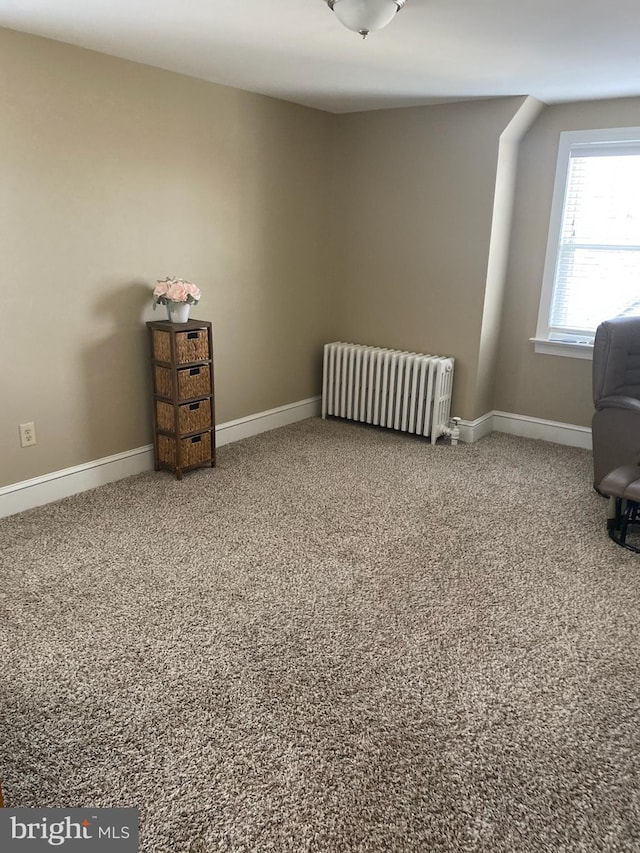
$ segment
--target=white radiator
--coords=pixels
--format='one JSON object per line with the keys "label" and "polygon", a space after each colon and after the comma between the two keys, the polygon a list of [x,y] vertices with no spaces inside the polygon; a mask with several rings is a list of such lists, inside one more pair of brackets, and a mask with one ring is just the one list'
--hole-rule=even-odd
{"label": "white radiator", "polygon": [[329,415],[431,437],[432,444],[445,432],[449,424],[454,366],[454,358],[405,352],[342,342],[335,342],[324,345],[322,409],[322,417]]}

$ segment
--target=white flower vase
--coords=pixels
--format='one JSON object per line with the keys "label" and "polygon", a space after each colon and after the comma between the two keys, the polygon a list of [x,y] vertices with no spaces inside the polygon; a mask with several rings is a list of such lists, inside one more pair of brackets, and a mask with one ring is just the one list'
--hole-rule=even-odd
{"label": "white flower vase", "polygon": [[168,317],[171,323],[186,323],[188,320],[191,306],[190,303],[168,302],[167,307]]}

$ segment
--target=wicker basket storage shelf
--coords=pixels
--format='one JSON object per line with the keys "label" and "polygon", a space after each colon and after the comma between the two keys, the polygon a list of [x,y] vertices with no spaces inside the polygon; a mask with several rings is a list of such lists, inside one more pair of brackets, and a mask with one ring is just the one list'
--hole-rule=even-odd
{"label": "wicker basket storage shelf", "polygon": [[210,399],[206,398],[198,401],[182,403],[177,406],[161,400],[156,400],[156,418],[158,429],[163,432],[186,434],[202,431],[211,427],[211,404]]}
{"label": "wicker basket storage shelf", "polygon": [[215,466],[215,419],[212,336],[211,322],[194,320],[179,324],[164,321],[147,323],[149,334],[152,370],[153,400],[155,470],[170,469],[180,480],[184,471],[205,465]]}
{"label": "wicker basket storage shelf", "polygon": [[[187,331],[172,332],[161,329],[152,329],[152,353],[155,360],[172,364],[183,364],[193,362],[204,361],[210,358],[207,329],[195,329]],[[164,324],[183,327],[198,321],[191,321],[184,324]],[[172,353],[172,340],[175,345],[175,353]]]}
{"label": "wicker basket storage shelf", "polygon": [[212,394],[211,368],[208,363],[194,366],[175,369],[154,364],[154,386],[156,394],[167,399],[173,399],[173,386],[174,378],[177,382],[177,395],[179,400],[193,399]]}
{"label": "wicker basket storage shelf", "polygon": [[211,431],[192,436],[183,437],[176,439],[162,434],[158,434],[158,452],[160,465],[174,470],[178,464],[178,453],[180,457],[180,462],[182,470],[193,467],[211,464],[212,446]]}

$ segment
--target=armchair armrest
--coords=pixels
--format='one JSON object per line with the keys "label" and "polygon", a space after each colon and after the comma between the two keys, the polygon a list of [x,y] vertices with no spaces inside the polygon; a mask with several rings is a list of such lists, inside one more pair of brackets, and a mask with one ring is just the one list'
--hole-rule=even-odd
{"label": "armchair armrest", "polygon": [[626,396],[610,396],[598,400],[595,407],[598,411],[609,408],[626,410],[640,413],[640,400]]}

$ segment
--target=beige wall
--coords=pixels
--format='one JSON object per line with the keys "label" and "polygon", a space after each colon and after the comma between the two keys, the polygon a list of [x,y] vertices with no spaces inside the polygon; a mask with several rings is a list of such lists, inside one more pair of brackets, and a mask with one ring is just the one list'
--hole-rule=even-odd
{"label": "beige wall", "polygon": [[522,104],[522,97],[337,116],[332,221],[336,251],[336,273],[333,300],[333,337],[364,343],[456,357],[453,412],[464,418],[476,418],[481,337],[500,136]]}
{"label": "beige wall", "polygon": [[[319,394],[321,345],[333,338],[456,356],[453,412],[471,420],[493,409],[576,424],[589,424],[591,362],[534,354],[528,339],[535,331],[559,134],[561,130],[640,124],[640,98],[546,107],[518,147],[512,134],[526,111],[523,97],[335,116],[10,31],[0,29],[0,248],[6,277],[0,314],[0,355],[3,365],[0,416],[0,486],[145,445],[150,442],[148,366],[144,321],[163,315],[151,311],[150,291],[156,278],[175,274],[198,282],[204,295],[196,316],[214,322],[218,422],[223,422]],[[36,422],[38,446],[19,449],[18,423]],[[515,182],[513,222],[508,211]],[[509,244],[505,286],[504,244]],[[499,163],[509,164],[501,182]]]}
{"label": "beige wall", "polygon": [[[0,253],[5,271],[0,322],[1,399],[0,414],[0,486],[147,444],[150,438],[147,354],[144,321],[163,316],[151,311],[151,288],[157,278],[175,274],[199,283],[204,296],[194,315],[214,322],[218,420],[223,422],[318,394],[320,353],[327,325],[328,254],[325,239],[330,115],[7,30],[0,30]],[[26,450],[19,448],[18,423],[35,420],[39,444]]]}
{"label": "beige wall", "polygon": [[593,409],[591,390],[592,361],[536,354],[529,338],[535,335],[545,257],[559,137],[562,131],[640,125],[640,98],[547,106],[521,143],[511,246],[494,393],[494,409],[583,426],[590,426]]}

